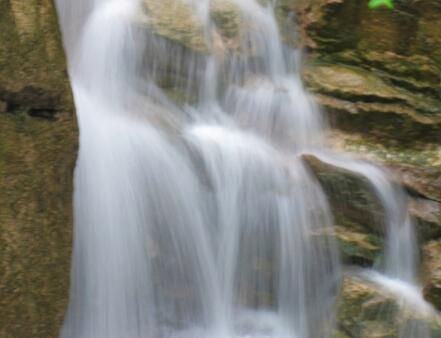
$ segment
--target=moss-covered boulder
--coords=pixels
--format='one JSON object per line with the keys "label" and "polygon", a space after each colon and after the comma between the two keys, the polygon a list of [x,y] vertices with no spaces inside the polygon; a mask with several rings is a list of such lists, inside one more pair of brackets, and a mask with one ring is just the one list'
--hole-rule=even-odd
{"label": "moss-covered boulder", "polygon": [[[378,258],[381,251],[383,237],[386,231],[384,221],[385,217],[383,208],[370,182],[361,175],[325,162],[312,155],[303,155],[304,160],[317,178],[328,197],[334,216],[335,225],[333,235],[339,240],[344,262],[353,264],[370,265]],[[422,243],[441,237],[441,211],[439,202],[419,196],[417,192],[410,191],[408,202],[409,211],[416,221],[419,239]],[[403,185],[404,180],[391,173],[392,177],[396,179],[397,183]]]}
{"label": "moss-covered boulder", "polygon": [[429,334],[433,337],[441,337],[441,324],[440,319],[435,312],[430,311],[430,309],[419,310],[388,292],[375,285],[360,278],[347,276],[344,281],[338,302],[337,317],[337,328],[336,337],[359,338],[393,338],[402,337],[401,332],[411,333],[411,332],[417,337]]}
{"label": "moss-covered boulder", "polygon": [[[311,155],[303,155],[304,160],[317,178],[328,198],[334,217],[335,225],[331,233],[325,233],[335,237],[339,244],[341,255],[344,263],[362,266],[371,266],[382,260],[381,256],[385,231],[384,226],[384,212],[376,195],[366,178],[360,175],[325,162]],[[419,241],[422,245],[422,253],[421,257],[424,295],[427,300],[441,310],[441,242],[437,239],[441,234],[440,207],[438,202],[415,196],[410,196],[408,206],[410,214],[416,219]],[[358,297],[355,292],[353,297]],[[365,317],[365,321],[371,320]],[[378,324],[374,322],[374,326]]]}
{"label": "moss-covered boulder", "polygon": [[386,167],[391,178],[406,189],[409,194],[410,200],[409,206],[411,214],[415,216],[419,226],[419,235],[423,241],[440,238],[441,234],[441,201],[440,197],[441,185],[441,153],[438,153],[436,146],[426,143],[422,140],[416,140],[411,144],[406,145],[394,140],[387,140],[377,137],[374,132],[370,135],[349,132],[333,131],[330,138],[330,144],[335,150],[349,152],[356,158],[368,160]]}
{"label": "moss-covered boulder", "polygon": [[383,208],[372,186],[366,178],[356,173],[335,166],[324,162],[315,156],[309,155],[303,155],[303,159],[317,178],[326,194],[333,213],[335,226],[332,234],[339,241],[342,257],[345,263],[363,265],[372,265],[376,258],[378,257],[382,247],[382,239],[385,233],[384,222],[385,217]]}
{"label": "moss-covered boulder", "polygon": [[393,298],[386,295],[380,295],[376,289],[371,285],[357,278],[351,278],[347,277],[344,281],[338,302],[337,319],[337,329],[348,337],[357,337],[361,338],[374,337],[389,338],[396,337],[393,319],[397,314],[398,308]]}
{"label": "moss-covered boulder", "polygon": [[0,2],[0,223],[0,337],[57,337],[68,297],[72,217],[72,173],[76,155],[77,131],[63,51],[61,47],[56,15],[52,2],[48,0],[30,1],[9,0]]}

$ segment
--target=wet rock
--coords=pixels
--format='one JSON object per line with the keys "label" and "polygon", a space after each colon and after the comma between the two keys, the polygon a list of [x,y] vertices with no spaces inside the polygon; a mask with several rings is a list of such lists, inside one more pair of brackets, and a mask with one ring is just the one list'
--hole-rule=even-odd
{"label": "wet rock", "polygon": [[423,246],[424,275],[423,273],[424,283],[424,287],[423,291],[426,299],[433,304],[441,311],[441,245],[441,241],[433,241]]}
{"label": "wet rock", "polygon": [[428,166],[420,167],[413,165],[399,164],[395,165],[391,164],[389,168],[392,172],[396,180],[402,184],[411,191],[434,201],[437,201],[441,203],[441,166]]}
{"label": "wet rock", "polygon": [[336,225],[330,230],[314,233],[315,236],[319,236],[334,237],[338,244],[343,263],[350,265],[367,266],[372,266],[377,258],[378,258],[382,247],[381,241],[379,237],[362,229],[356,224],[342,223],[345,225]]}
{"label": "wet rock", "polygon": [[[355,173],[330,165],[311,155],[304,155],[303,158],[318,179],[328,197],[334,217],[335,226],[332,234],[339,242],[343,259],[345,263],[367,266],[371,265],[380,257],[384,233],[384,211],[369,182],[363,177]],[[422,243],[441,237],[441,203],[429,199],[411,191],[408,205],[410,214],[415,218],[417,226],[417,234]],[[406,186],[398,177],[393,176],[398,184]]]}
{"label": "wet rock", "polygon": [[344,281],[338,302],[337,319],[337,337],[370,338],[395,338],[400,336],[400,332],[412,332],[418,336],[424,336],[427,332],[438,338],[441,333],[441,329],[439,317],[434,313],[422,313],[414,307],[404,306],[402,302],[396,299],[393,295],[373,284],[356,277],[347,276]]}
{"label": "wet rock", "polygon": [[351,227],[356,229],[356,225],[348,226],[348,223],[343,223],[345,226],[335,226],[335,235],[339,243],[340,249],[342,253],[343,262],[349,264],[356,264],[364,266],[373,264],[378,257],[382,248],[381,239],[377,236],[361,230],[352,230]]}
{"label": "wet rock", "polygon": [[303,158],[317,178],[328,198],[334,218],[335,225],[333,234],[339,242],[343,258],[346,263],[365,265],[372,265],[381,250],[382,242],[382,237],[384,233],[384,210],[371,185],[366,178],[356,173],[326,163],[311,155],[304,155]]}
{"label": "wet rock", "polygon": [[349,337],[394,337],[394,332],[393,319],[398,310],[393,298],[388,296],[379,294],[375,288],[359,279],[346,277],[344,281],[338,302],[337,319],[338,329]]}
{"label": "wet rock", "polygon": [[[418,205],[426,204],[416,215],[423,227],[441,226],[439,210],[441,184],[441,28],[433,23],[441,21],[441,4],[438,0],[396,1],[396,10],[369,10],[365,0],[304,0],[295,3],[287,0],[282,2],[286,10],[296,10],[303,41],[310,51],[304,75],[307,85],[315,94],[319,102],[327,109],[332,127],[345,135],[343,150],[352,152],[361,158],[368,159],[389,167],[393,177],[417,198]],[[434,237],[439,236],[438,230],[432,231]]]}
{"label": "wet rock", "polygon": [[239,10],[232,0],[216,0],[211,2],[210,15],[212,19],[224,40],[227,41],[227,45],[237,45],[239,37],[240,31],[240,23],[241,19]]}
{"label": "wet rock", "polygon": [[[208,44],[210,40],[214,40],[214,47],[218,49],[228,48],[235,49],[239,47],[241,31],[242,27],[240,10],[232,0],[223,1],[217,0],[210,2],[209,7],[205,9],[203,4],[179,1],[180,0],[168,0],[159,2],[152,0],[144,0],[147,17],[147,24],[155,34],[182,45],[193,51],[204,53],[208,52],[209,48]],[[207,23],[210,18],[216,27],[215,33]]]}
{"label": "wet rock", "polygon": [[384,215],[384,211],[369,181],[364,177],[356,173],[350,171],[324,162],[312,155],[304,155],[303,158],[311,169],[318,179],[329,198],[329,202],[334,212],[337,224],[339,223],[340,217],[345,219],[354,224],[363,228],[372,233],[383,233],[382,222]]}
{"label": "wet rock", "polygon": [[424,241],[439,238],[441,234],[441,200],[439,194],[441,190],[441,152],[438,145],[425,143],[421,141],[416,141],[408,145],[400,142],[386,141],[373,135],[369,136],[357,134],[333,132],[329,140],[331,145],[334,149],[351,153],[356,158],[368,160],[383,166],[388,170],[391,178],[398,184],[402,186],[408,191],[410,198],[410,211],[417,221],[420,238]]}
{"label": "wet rock", "polygon": [[153,0],[144,0],[145,9],[148,17],[147,24],[152,29],[154,33],[158,35],[185,46],[193,50],[203,52],[207,50],[205,35],[204,36],[203,18],[197,16],[196,11],[194,11],[190,5],[182,1],[172,0],[157,1]]}
{"label": "wet rock", "polygon": [[410,213],[414,216],[417,221],[418,228],[421,242],[424,242],[441,237],[441,204],[438,202],[429,200],[422,198],[415,197],[411,199],[409,205],[409,209]]}

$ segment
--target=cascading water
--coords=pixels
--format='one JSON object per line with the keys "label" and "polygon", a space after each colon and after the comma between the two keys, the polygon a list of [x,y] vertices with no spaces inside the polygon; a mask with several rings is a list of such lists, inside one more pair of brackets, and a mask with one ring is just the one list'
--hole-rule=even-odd
{"label": "cascading water", "polygon": [[[333,307],[341,276],[338,248],[331,237],[311,235],[332,227],[332,218],[324,194],[301,160],[301,154],[312,147],[316,152],[323,147],[324,124],[320,112],[303,88],[298,74],[299,52],[282,45],[272,3],[264,7],[256,0],[235,0],[243,30],[239,48],[241,52],[219,51],[214,24],[210,18],[210,1],[182,0],[191,8],[204,30],[209,55],[187,55],[184,49],[158,36],[145,27],[149,20],[141,0],[57,0],[81,133],[79,155],[75,177],[75,237],[70,302],[61,334],[61,338],[254,337],[327,337],[332,335]],[[408,254],[392,240],[398,233],[412,239],[412,229],[400,202],[389,202],[396,197],[384,176],[358,163],[349,168],[370,178],[388,212],[389,234],[386,275],[411,284],[415,283],[412,251]],[[158,76],[171,64],[173,68],[172,82],[192,104],[177,104],[158,85]]]}

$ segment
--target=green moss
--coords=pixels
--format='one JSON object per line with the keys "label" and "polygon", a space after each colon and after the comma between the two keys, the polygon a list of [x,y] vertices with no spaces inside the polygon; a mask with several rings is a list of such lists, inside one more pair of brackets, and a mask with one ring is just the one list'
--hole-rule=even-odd
{"label": "green moss", "polygon": [[63,50],[61,46],[54,6],[50,0],[32,0],[28,1],[10,0],[0,2],[0,189],[0,273],[0,337],[57,337],[67,302],[70,265],[72,215],[72,172],[76,155],[77,131]]}
{"label": "green moss", "polygon": [[66,68],[63,51],[60,47],[58,26],[54,8],[50,0],[35,1],[25,4],[19,0],[0,1],[0,20],[1,24],[0,37],[0,99],[6,101],[18,104],[48,108],[66,109],[72,107],[72,102],[66,72]]}
{"label": "green moss", "polygon": [[384,217],[384,210],[382,205],[368,180],[364,177],[356,173],[322,162],[317,158],[309,155],[303,157],[306,162],[316,176],[327,196],[332,209],[336,224],[347,228],[351,231],[372,234],[382,234],[382,230]]}
{"label": "green moss", "polygon": [[0,337],[57,337],[67,300],[70,263],[71,232],[72,216],[71,211],[72,171],[76,149],[76,127],[71,113],[59,114],[55,122],[31,117],[24,112],[17,115],[0,114],[0,189],[2,193],[0,200],[0,274],[2,278],[0,282],[0,292],[3,296],[0,305]]}
{"label": "green moss", "polygon": [[353,225],[344,224],[344,225],[336,227],[336,235],[342,255],[343,262],[349,264],[354,264],[366,266],[372,266],[380,253],[382,246],[382,242],[378,236],[361,231],[357,231],[351,230]]}
{"label": "green moss", "polygon": [[218,31],[224,39],[239,39],[240,31],[240,14],[239,10],[235,4],[231,2],[225,1],[215,1],[211,6],[210,14],[212,19],[217,27]]}
{"label": "green moss", "polygon": [[393,140],[380,140],[373,137],[371,138],[355,138],[348,140],[345,145],[345,149],[350,152],[360,154],[367,153],[371,156],[373,156],[378,160],[392,164],[406,164],[425,167],[438,165],[441,159],[440,156],[439,146],[435,144],[428,144],[413,142],[410,147],[405,144],[398,143]]}

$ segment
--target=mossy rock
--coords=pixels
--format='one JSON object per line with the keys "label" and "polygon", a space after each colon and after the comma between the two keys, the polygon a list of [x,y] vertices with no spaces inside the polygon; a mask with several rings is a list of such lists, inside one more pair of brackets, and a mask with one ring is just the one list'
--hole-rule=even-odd
{"label": "mossy rock", "polygon": [[11,0],[9,1],[0,1],[0,100],[5,102],[11,108],[26,107],[42,111],[51,111],[67,109],[71,109],[72,103],[64,56],[60,43],[58,25],[54,7],[50,0],[32,0],[28,1]]}
{"label": "mossy rock", "polygon": [[363,229],[370,233],[383,234],[384,230],[382,222],[384,218],[384,210],[381,203],[368,179],[359,174],[324,162],[318,158],[312,155],[304,155],[303,158],[318,179],[328,197],[335,219],[336,224],[344,225],[348,225],[354,230]]}
{"label": "mossy rock", "polygon": [[[413,162],[439,157],[441,146],[441,29],[438,23],[441,19],[441,3],[436,0],[423,0],[413,1],[395,0],[395,10],[381,9],[373,11],[369,9],[365,0],[306,0],[295,2],[284,0],[285,7],[297,10],[299,23],[304,43],[310,51],[304,76],[309,88],[313,90],[320,103],[327,108],[333,128],[367,141],[364,145],[376,152],[382,151],[385,155],[393,157],[395,164]],[[431,165],[436,172],[441,166],[440,162]],[[427,164],[413,163],[417,166],[430,166]],[[385,146],[377,147],[372,145],[380,143]],[[394,149],[389,151],[391,144]],[[369,151],[363,151],[368,156]]]}
{"label": "mossy rock", "polygon": [[154,33],[184,46],[192,50],[202,52],[207,51],[207,43],[203,23],[197,15],[190,5],[178,0],[166,0],[162,1],[148,0],[144,0],[144,4],[147,16],[147,24]]}
{"label": "mossy rock", "polygon": [[68,299],[72,228],[72,180],[77,144],[77,129],[63,49],[61,45],[55,9],[50,0],[34,0],[26,1],[11,0],[0,2],[0,189],[0,276],[0,337],[58,337]]}
{"label": "mossy rock", "polygon": [[335,225],[331,234],[325,234],[334,236],[338,241],[344,263],[365,266],[372,266],[376,260],[380,257],[384,233],[384,210],[381,203],[368,180],[364,177],[356,173],[323,162],[318,158],[311,155],[304,155],[303,159],[317,178],[327,196],[333,215]]}
{"label": "mossy rock", "polygon": [[416,312],[416,309],[404,306],[393,296],[372,283],[365,281],[358,277],[347,276],[344,281],[338,302],[337,317],[337,326],[338,330],[336,337],[341,336],[355,338],[396,338],[401,337],[401,332],[411,332],[424,334],[429,333],[433,337],[440,337],[441,330],[440,319],[436,313],[425,314]]}
{"label": "mossy rock", "polygon": [[375,135],[357,134],[349,132],[332,132],[329,138],[329,143],[335,150],[350,153],[353,157],[370,161],[383,166],[388,172],[392,180],[403,187],[409,193],[409,210],[417,222],[419,239],[424,242],[441,237],[441,146],[433,143],[425,143],[424,140],[414,141],[409,144],[379,137]]}
{"label": "mossy rock", "polygon": [[[441,101],[435,98],[428,97],[418,93],[417,94],[388,81],[374,72],[357,67],[332,64],[321,64],[312,66],[305,71],[305,78],[309,87],[313,92],[336,99],[336,102],[323,100],[324,105],[332,109],[340,109],[343,113],[346,106],[349,114],[366,114],[370,119],[375,121],[377,112],[381,118],[384,114],[398,114],[403,119],[409,119],[411,124],[436,125],[441,123]],[[344,105],[345,100],[348,104]]]}
{"label": "mossy rock", "polygon": [[71,113],[59,113],[55,120],[32,117],[25,113],[0,114],[0,189],[2,193],[0,200],[0,273],[2,277],[0,284],[1,303],[0,308],[0,337],[57,337],[68,299],[72,225],[72,169],[74,164],[76,149],[76,131],[74,118]]}

